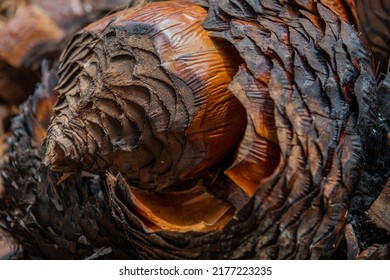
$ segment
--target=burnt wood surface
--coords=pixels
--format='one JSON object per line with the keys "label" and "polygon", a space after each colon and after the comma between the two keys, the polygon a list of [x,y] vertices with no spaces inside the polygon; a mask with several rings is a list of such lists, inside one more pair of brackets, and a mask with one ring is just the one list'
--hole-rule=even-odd
{"label": "burnt wood surface", "polygon": [[[263,259],[389,258],[389,232],[368,216],[376,209],[371,207],[382,191],[390,172],[389,133],[389,74],[377,85],[375,78],[375,63],[366,44],[353,26],[360,13],[348,12],[348,1],[340,1],[341,5],[333,5],[334,1],[222,0],[193,1],[208,11],[202,25],[214,41],[222,42],[240,58],[234,62],[236,71],[228,88],[242,105],[246,113],[245,130],[239,145],[231,152],[235,155],[232,161],[219,162],[209,171],[203,170],[190,179],[204,185],[212,193],[216,183],[213,172],[225,171],[218,183],[245,191],[232,219],[221,228],[209,231],[175,231],[158,228],[150,218],[137,208],[137,193],[142,181],[118,168],[101,165],[101,170],[90,168],[90,162],[81,168],[86,171],[50,169],[51,160],[44,160],[47,147],[42,145],[50,115],[41,112],[50,112],[55,101],[53,88],[57,83],[55,72],[44,69],[43,81],[34,94],[21,109],[21,114],[13,120],[7,155],[3,159],[2,176],[4,188],[0,205],[2,226],[22,244],[24,258],[62,258]],[[142,33],[141,41],[149,40],[159,28],[145,24],[137,29],[132,24],[131,10],[112,15],[92,32],[90,27],[77,33],[64,52],[59,73],[60,98],[55,109],[57,116],[65,115],[70,119],[79,115],[66,111],[68,106],[73,108],[82,101],[74,99],[84,88],[72,92],[72,78],[79,81],[87,76],[87,84],[98,85],[110,74],[110,61],[102,61],[100,52],[108,54],[117,52],[121,32]],[[104,67],[98,68],[99,74],[83,73],[75,65],[91,65],[82,60],[93,52]],[[103,123],[103,129],[111,143],[119,140],[115,130],[109,130],[113,122]],[[167,82],[175,89],[185,81],[185,76],[172,75],[172,68],[163,68],[176,79]],[[121,64],[143,55],[132,51],[133,59],[121,54],[116,62]],[[144,72],[145,76],[161,75],[152,64],[148,63],[152,70]],[[278,158],[269,162],[268,169],[255,168],[269,158]],[[158,10],[145,6],[143,12],[154,11],[153,18],[159,18]],[[164,62],[160,52],[154,51],[156,64]],[[93,100],[95,91],[86,95],[87,102]],[[150,88],[154,79],[145,79],[145,84]],[[73,131],[76,141],[83,131]],[[199,113],[199,107],[183,106]],[[261,176],[254,174],[247,170],[260,170]],[[56,135],[61,128],[48,130]],[[183,123],[191,127],[191,117]],[[158,194],[165,189],[151,188]],[[101,106],[102,112],[108,112],[107,106]],[[122,123],[116,123],[124,132]],[[194,85],[190,83],[189,88],[194,91]],[[58,157],[54,152],[49,157]],[[89,173],[98,171],[100,175]]]}

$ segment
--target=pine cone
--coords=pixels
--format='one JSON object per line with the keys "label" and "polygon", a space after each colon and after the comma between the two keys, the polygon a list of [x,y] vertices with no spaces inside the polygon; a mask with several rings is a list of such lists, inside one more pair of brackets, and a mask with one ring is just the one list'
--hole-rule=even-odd
{"label": "pine cone", "polygon": [[[352,25],[358,20],[358,13],[354,13],[352,1],[249,1],[164,1],[118,12],[90,25],[76,34],[63,52],[59,69],[58,98],[47,134],[26,131],[38,117],[29,115],[15,120],[8,163],[2,172],[10,199],[6,211],[9,230],[23,242],[26,257],[61,258],[100,257],[135,257],[134,249],[141,258],[250,258],[307,259],[330,258],[341,243],[346,223],[357,218],[365,206],[362,192],[378,192],[389,174],[388,119],[383,112],[387,103],[378,99],[373,62],[365,45]],[[31,181],[18,178],[14,172],[31,175]],[[45,136],[44,146],[38,145]]]}

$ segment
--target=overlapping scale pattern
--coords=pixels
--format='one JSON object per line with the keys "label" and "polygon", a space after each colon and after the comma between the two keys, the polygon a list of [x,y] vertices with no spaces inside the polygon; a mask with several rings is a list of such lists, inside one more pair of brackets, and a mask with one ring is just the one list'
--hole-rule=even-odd
{"label": "overlapping scale pattern", "polygon": [[[186,4],[169,3],[165,5],[152,4],[146,9],[133,12],[122,12],[89,26],[74,38],[61,58],[62,63],[59,70],[60,81],[58,86],[59,100],[55,109],[56,115],[48,132],[46,161],[53,170],[66,171],[81,169],[103,173],[108,169],[114,172],[121,172],[127,180],[140,184],[144,188],[161,189],[185,179],[190,179],[220,161],[239,140],[245,126],[245,114],[242,106],[227,88],[241,60],[228,58],[233,47],[213,42],[200,25],[206,14],[202,7]],[[171,8],[175,4],[184,14],[179,13]]]}
{"label": "overlapping scale pattern", "polygon": [[[130,257],[135,247],[138,258],[264,259],[309,259],[330,258],[340,243],[347,220],[363,213],[363,208],[373,196],[371,189],[379,190],[388,172],[388,119],[386,99],[378,100],[387,94],[385,79],[380,90],[376,89],[372,56],[353,25],[356,18],[353,8],[354,1],[300,0],[193,0],[197,5],[184,1],[165,1],[114,14],[86,28],[75,36],[63,54],[59,72],[58,99],[54,116],[45,141],[47,149],[45,163],[55,171],[66,172],[60,181],[54,182],[61,176],[41,164],[41,154],[30,148],[32,141],[26,138],[26,121],[18,121],[11,143],[19,153],[12,154],[8,174],[23,170],[33,179],[19,183],[17,176],[2,175],[12,191],[15,205],[25,205],[22,215],[17,209],[8,216],[14,230],[27,237],[27,250],[31,255],[56,256],[86,256],[99,245],[98,253],[112,247],[113,257]],[[37,209],[51,209],[59,223]],[[35,153],[33,168],[23,163]],[[235,156],[233,160],[223,161],[225,155]],[[101,175],[79,172],[80,168]]]}
{"label": "overlapping scale pattern", "polygon": [[[255,1],[251,0],[227,1],[208,1],[209,14],[203,25],[215,37],[226,40],[235,46],[245,63],[235,76],[229,87],[247,110],[247,126],[245,135],[239,146],[234,163],[226,172],[227,176],[253,196],[249,201],[222,230],[205,234],[179,233],[166,231],[158,232],[151,236],[144,235],[139,224],[129,229],[136,247],[143,248],[144,240],[148,242],[148,250],[139,249],[145,258],[182,258],[278,258],[282,259],[299,258],[325,258],[330,256],[341,240],[353,190],[357,185],[370,141],[377,138],[383,131],[371,129],[378,126],[374,120],[378,118],[372,61],[356,30],[347,22],[348,14],[337,14],[342,6],[333,6],[331,1]],[[114,209],[132,221],[136,218],[120,206],[129,204],[126,183],[121,176],[109,179],[110,191],[116,199],[111,200]],[[164,250],[153,249],[164,244]],[[118,197],[127,197],[118,203]],[[273,143],[278,149],[271,149]],[[268,165],[263,164],[266,158]]]}

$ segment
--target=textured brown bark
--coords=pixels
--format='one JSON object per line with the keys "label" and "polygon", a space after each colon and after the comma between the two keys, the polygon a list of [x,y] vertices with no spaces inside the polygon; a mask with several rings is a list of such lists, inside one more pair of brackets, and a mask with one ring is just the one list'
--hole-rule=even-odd
{"label": "textured brown bark", "polygon": [[[281,1],[214,1],[166,1],[145,6],[136,11],[126,10],[96,22],[75,35],[62,54],[57,90],[59,97],[44,146],[39,145],[45,135],[49,115],[41,114],[53,101],[43,93],[52,89],[54,83],[44,83],[13,124],[8,156],[2,174],[6,190],[6,207],[2,213],[7,230],[17,236],[24,246],[25,258],[175,258],[230,259],[265,258],[269,259],[368,258],[387,258],[386,231],[381,231],[366,217],[366,212],[382,189],[389,174],[390,158],[388,141],[389,125],[389,90],[386,77],[377,89],[374,76],[374,64],[364,42],[352,26],[358,15],[348,5],[353,1]],[[54,73],[46,74],[45,81],[54,81]],[[370,231],[378,232],[375,238],[366,235]],[[185,16],[191,23],[180,23]],[[19,173],[30,179],[18,178]],[[208,57],[208,53],[220,55]]]}

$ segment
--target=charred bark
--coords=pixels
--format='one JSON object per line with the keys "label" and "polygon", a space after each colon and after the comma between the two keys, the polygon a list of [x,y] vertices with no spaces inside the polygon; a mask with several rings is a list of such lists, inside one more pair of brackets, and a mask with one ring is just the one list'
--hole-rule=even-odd
{"label": "charred bark", "polygon": [[[63,53],[59,70],[58,100],[54,109],[54,117],[46,136],[47,114],[39,121],[37,100],[48,100],[43,92],[53,85],[40,88],[13,123],[9,155],[2,172],[6,188],[6,208],[2,211],[6,226],[23,244],[26,258],[75,258],[96,257],[119,258],[140,257],[144,258],[237,259],[259,258],[274,259],[364,258],[386,256],[388,232],[379,230],[375,224],[368,225],[366,212],[382,190],[389,175],[390,157],[388,140],[389,128],[387,78],[378,89],[374,76],[374,63],[364,42],[352,26],[358,17],[350,5],[353,1],[212,1],[170,1],[148,5],[138,10],[124,10],[97,22],[76,34]],[[193,22],[180,25],[182,15]],[[370,231],[377,231],[377,239],[366,234]],[[45,136],[46,147],[39,145]]]}
{"label": "charred bark", "polygon": [[43,81],[34,94],[23,106],[20,115],[13,120],[12,127],[12,136],[8,141],[9,145],[8,158],[3,162],[2,173],[3,182],[6,187],[2,202],[2,225],[22,244],[25,258],[42,259],[121,258],[135,258],[136,254],[126,235],[114,221],[108,206],[103,183],[99,178],[90,174],[69,174],[65,181],[61,179],[61,175],[49,171],[42,163],[45,149],[41,144],[47,128],[50,115],[54,103],[56,99],[52,88],[57,84],[57,78],[53,71],[46,70],[43,76]]}

